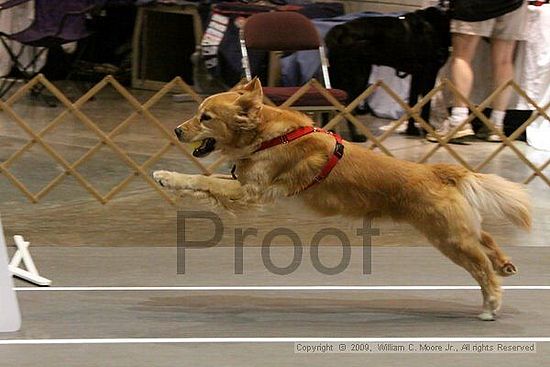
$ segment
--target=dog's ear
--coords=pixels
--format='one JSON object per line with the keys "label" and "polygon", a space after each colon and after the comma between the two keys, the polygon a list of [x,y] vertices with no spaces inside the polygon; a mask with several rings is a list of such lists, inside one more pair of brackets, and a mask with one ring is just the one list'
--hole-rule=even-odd
{"label": "dog's ear", "polygon": [[243,94],[249,92],[251,92],[257,90],[261,91],[262,90],[262,86],[259,78],[258,77],[254,77],[253,79],[249,81],[245,78],[241,79],[230,91],[237,92]]}
{"label": "dog's ear", "polygon": [[235,122],[238,129],[247,130],[253,130],[257,125],[260,112],[263,105],[263,93],[261,83],[258,78],[254,78],[254,79],[241,87],[241,91],[242,95],[235,102],[239,109],[239,111]]}
{"label": "dog's ear", "polygon": [[242,86],[240,90],[242,94],[237,100],[236,102],[243,110],[247,112],[251,110],[260,108],[262,104],[263,98],[263,93],[262,86],[260,81],[257,77],[252,80],[246,84]]}
{"label": "dog's ear", "polygon": [[244,87],[251,82],[245,78],[243,78],[228,91],[232,92],[243,93],[244,91]]}

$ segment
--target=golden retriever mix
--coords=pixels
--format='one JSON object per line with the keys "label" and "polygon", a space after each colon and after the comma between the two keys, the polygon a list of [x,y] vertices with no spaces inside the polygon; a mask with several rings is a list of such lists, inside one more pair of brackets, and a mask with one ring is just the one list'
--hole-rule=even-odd
{"label": "golden retriever mix", "polygon": [[498,276],[508,276],[516,273],[517,269],[488,233],[481,229],[482,213],[486,212],[498,218],[505,218],[522,228],[529,229],[531,224],[529,197],[520,184],[513,183],[495,175],[474,173],[460,166],[445,164],[419,164],[391,158],[342,140],[336,135],[312,127],[312,121],[301,113],[264,105],[261,83],[256,79],[238,89],[210,96],[202,102],[196,115],[176,128],[176,134],[181,142],[202,142],[193,154],[200,157],[217,150],[236,162],[236,179],[161,171],[153,172],[154,179],[162,186],[179,194],[206,198],[229,210],[236,210],[272,201],[281,197],[293,196],[302,200],[305,205],[324,215],[341,215],[355,217],[382,215],[410,223],[425,235],[432,244],[455,263],[467,270],[480,285],[483,298],[482,320],[493,320],[501,304],[501,290]]}

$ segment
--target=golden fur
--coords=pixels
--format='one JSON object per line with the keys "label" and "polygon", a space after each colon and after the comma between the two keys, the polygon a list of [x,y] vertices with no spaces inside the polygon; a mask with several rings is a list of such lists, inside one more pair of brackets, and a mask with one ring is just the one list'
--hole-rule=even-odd
{"label": "golden fur", "polygon": [[164,171],[156,171],[153,176],[159,184],[180,194],[209,199],[229,210],[236,210],[272,201],[278,198],[294,195],[320,214],[359,217],[385,215],[397,220],[409,222],[426,236],[432,244],[455,263],[467,270],[480,285],[483,297],[483,312],[478,316],[485,320],[492,320],[501,304],[501,290],[498,276],[515,275],[517,269],[488,233],[481,229],[482,214],[487,211],[493,216],[507,219],[522,228],[530,229],[531,221],[529,198],[522,186],[494,175],[473,173],[460,166],[445,164],[417,164],[388,157],[345,141],[345,154],[327,178],[311,188],[304,190],[323,167],[334,148],[335,141],[329,134],[313,133],[287,144],[277,146],[254,153],[261,143],[304,126],[312,125],[312,121],[301,113],[263,105],[261,83],[256,79],[236,90],[218,94],[204,100],[195,116],[178,127],[180,141],[191,142],[213,137],[216,141],[215,149],[236,162],[238,180],[210,176],[190,175]]}

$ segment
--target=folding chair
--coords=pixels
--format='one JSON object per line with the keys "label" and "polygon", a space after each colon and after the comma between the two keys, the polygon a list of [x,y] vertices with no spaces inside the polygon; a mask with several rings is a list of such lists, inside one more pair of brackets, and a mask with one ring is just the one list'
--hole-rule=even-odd
{"label": "folding chair", "polygon": [[[46,50],[67,43],[84,39],[92,33],[87,29],[86,22],[87,14],[104,1],[97,0],[34,0],[34,20],[28,28],[13,34],[0,33],[0,40],[6,49],[13,63],[13,67],[19,69],[24,79],[28,81],[38,73],[36,69],[36,62]],[[39,47],[31,60],[24,66],[19,59],[23,48],[18,52],[14,52],[9,41],[15,41],[25,46]],[[10,90],[16,80],[4,78],[0,88],[0,98]],[[0,11],[20,5],[31,0],[10,0],[0,4]]]}
{"label": "folding chair", "polygon": [[[253,76],[248,57],[248,49],[271,51],[280,51],[319,50],[324,87],[343,105],[347,102],[347,93],[343,90],[331,88],[328,70],[328,63],[323,44],[318,32],[312,22],[304,15],[294,12],[268,12],[253,15],[247,19],[244,27],[240,32],[240,38],[243,66],[247,80],[251,80]],[[316,89],[312,87],[290,107],[312,113],[332,112],[337,111],[335,107]],[[277,105],[281,105],[300,89],[300,87],[277,87],[267,86],[263,88],[264,95]]]}

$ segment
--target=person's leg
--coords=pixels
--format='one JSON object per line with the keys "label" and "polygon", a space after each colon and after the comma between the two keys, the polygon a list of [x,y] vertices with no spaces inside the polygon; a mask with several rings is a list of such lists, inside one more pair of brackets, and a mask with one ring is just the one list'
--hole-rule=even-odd
{"label": "person's leg", "polygon": [[[450,61],[451,80],[461,94],[469,98],[471,92],[474,78],[472,67],[472,60],[474,56],[481,37],[476,35],[472,35],[453,33],[452,36],[452,53]],[[455,97],[453,107],[466,107],[466,103]]]}
{"label": "person's leg", "polygon": [[[455,86],[459,92],[467,98],[469,98],[472,88],[474,79],[474,75],[472,67],[472,61],[479,43],[481,36],[472,34],[452,33],[452,52],[449,63],[451,81]],[[459,98],[455,96],[451,111],[451,115],[436,131],[437,135],[445,136],[453,129],[464,121],[468,116],[469,111],[466,103]],[[471,125],[467,124],[454,134],[450,142],[463,137],[474,135]],[[438,140],[432,135],[428,134],[427,139],[433,142]]]}
{"label": "person's leg", "polygon": [[[513,57],[516,41],[512,40],[496,39],[491,39],[491,56],[494,88],[497,88],[514,77],[514,72]],[[511,88],[507,88],[495,98],[492,104],[494,110],[504,111],[507,109],[512,90]]]}
{"label": "person's leg", "polygon": [[[514,77],[514,70],[513,59],[516,42],[518,40],[524,40],[526,36],[527,2],[524,2],[523,6],[514,11],[497,18],[491,36],[491,55],[493,79],[494,88],[497,88]],[[496,97],[492,104],[493,110],[490,118],[499,130],[503,131],[503,122],[512,92],[512,88],[507,88]],[[500,136],[494,132],[489,134],[487,140],[497,142],[501,141]]]}
{"label": "person's leg", "polygon": [[[495,38],[491,40],[491,58],[494,88],[497,88],[514,77],[514,71],[513,58],[516,42],[515,40],[508,40]],[[494,100],[492,104],[493,109],[490,118],[498,130],[502,131],[505,114],[513,90],[509,87],[501,92]],[[496,134],[492,132],[487,139],[490,141],[501,141],[500,137]]]}

